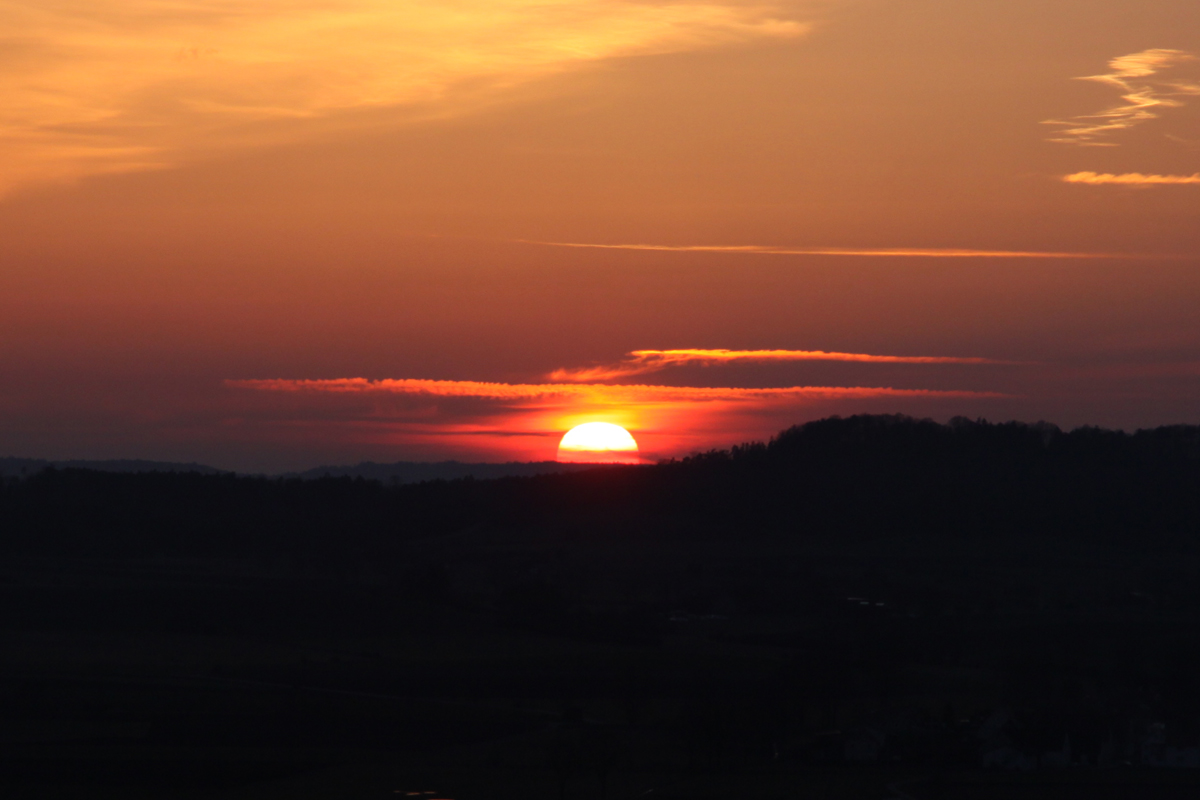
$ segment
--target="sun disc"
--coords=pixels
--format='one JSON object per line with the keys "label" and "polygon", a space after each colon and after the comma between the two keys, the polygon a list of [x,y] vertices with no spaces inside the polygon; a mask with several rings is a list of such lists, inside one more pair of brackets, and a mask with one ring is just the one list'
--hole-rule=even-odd
{"label": "sun disc", "polygon": [[639,463],[637,443],[629,432],[619,425],[603,422],[591,422],[575,426],[564,435],[559,445],[557,459],[561,462],[592,463]]}

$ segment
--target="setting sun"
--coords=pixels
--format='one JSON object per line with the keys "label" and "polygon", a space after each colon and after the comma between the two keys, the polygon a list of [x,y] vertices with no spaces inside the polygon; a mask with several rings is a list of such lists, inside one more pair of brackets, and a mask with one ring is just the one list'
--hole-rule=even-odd
{"label": "setting sun", "polygon": [[617,463],[634,464],[639,463],[637,443],[629,432],[621,426],[604,422],[592,422],[579,425],[571,429],[563,437],[558,448],[557,461],[562,462],[589,463]]}

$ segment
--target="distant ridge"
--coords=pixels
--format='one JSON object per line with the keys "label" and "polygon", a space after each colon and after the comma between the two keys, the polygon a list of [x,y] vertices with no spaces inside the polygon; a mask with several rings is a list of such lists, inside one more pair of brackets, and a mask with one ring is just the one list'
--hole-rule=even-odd
{"label": "distant ridge", "polygon": [[555,461],[490,463],[466,463],[455,461],[439,462],[405,462],[387,463],[365,462],[352,466],[323,466],[297,473],[289,473],[283,476],[308,480],[330,477],[349,477],[380,481],[386,484],[400,484],[417,483],[433,480],[452,480],[470,477],[482,480],[510,477],[523,477],[579,471],[594,468],[595,464],[560,463]]}
{"label": "distant ridge", "polygon": [[[452,480],[470,477],[482,480],[509,477],[522,477],[572,472],[594,468],[596,464],[562,463],[551,461],[536,462],[470,463],[447,461],[443,462],[405,462],[387,463],[363,462],[356,465],[322,466],[303,471],[279,474],[272,477],[312,480],[328,477],[348,477],[379,481],[386,484],[405,484],[436,480]],[[61,469],[80,469],[120,473],[164,473],[235,474],[231,471],[196,463],[164,462],[136,459],[92,460],[56,460],[10,457],[0,457],[0,477],[14,477],[29,476],[50,468]]]}
{"label": "distant ridge", "polygon": [[105,460],[52,460],[10,457],[0,458],[0,476],[9,477],[35,474],[49,468],[64,469],[83,469],[107,472],[129,473],[150,472],[173,472],[211,474],[220,474],[230,472],[209,466],[196,463],[181,463],[131,459]]}

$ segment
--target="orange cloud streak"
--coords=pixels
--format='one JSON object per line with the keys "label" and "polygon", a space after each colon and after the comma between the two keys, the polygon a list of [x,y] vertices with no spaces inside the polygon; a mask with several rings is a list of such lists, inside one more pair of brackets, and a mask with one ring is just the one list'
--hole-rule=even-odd
{"label": "orange cloud streak", "polygon": [[1041,251],[993,250],[958,248],[854,248],[822,247],[802,248],[754,245],[670,245],[648,244],[612,244],[516,240],[521,243],[555,247],[680,252],[704,252],[738,254],[769,255],[844,256],[918,258],[1015,258],[1038,259],[1087,259],[1142,258],[1149,257],[1136,254]]}
{"label": "orange cloud streak", "polygon": [[608,380],[627,376],[659,371],[668,367],[689,364],[709,364],[742,361],[756,362],[771,361],[827,361],[902,364],[1008,364],[1015,363],[974,357],[900,356],[837,352],[794,350],[673,349],[669,350],[637,350],[628,354],[631,358],[617,365],[572,369],[558,369],[548,374],[547,379],[554,381],[585,381]]}
{"label": "orange cloud streak", "polygon": [[1090,185],[1104,185],[1109,184],[1133,186],[1172,185],[1200,185],[1200,172],[1189,176],[1183,175],[1168,175],[1133,173],[1116,174],[1106,173],[1100,174],[1093,172],[1085,171],[1064,176],[1062,180],[1068,183],[1076,183]]}
{"label": "orange cloud streak", "polygon": [[775,398],[942,397],[1002,397],[996,393],[915,389],[897,389],[889,387],[831,387],[807,386],[755,388],[590,384],[576,383],[516,384],[470,381],[346,378],[318,380],[268,379],[226,380],[227,386],[262,391],[297,392],[357,393],[373,392],[498,400],[535,400],[547,398],[577,399],[611,403],[669,401],[745,400]]}

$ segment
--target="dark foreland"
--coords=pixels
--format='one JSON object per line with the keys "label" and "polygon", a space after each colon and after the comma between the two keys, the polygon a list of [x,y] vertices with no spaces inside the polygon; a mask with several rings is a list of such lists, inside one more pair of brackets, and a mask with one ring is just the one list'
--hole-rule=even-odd
{"label": "dark foreland", "polygon": [[1053,426],[855,416],[796,426],[770,441],[651,466],[598,468],[565,474],[396,485],[361,478],[269,479],[220,474],[52,469],[4,479],[0,493],[0,631],[0,790],[6,798],[387,798],[564,798],[1184,798],[1200,788],[1200,428],[1178,426],[1128,434],[1089,428],[1064,433]]}

